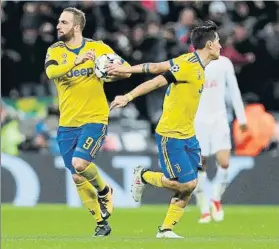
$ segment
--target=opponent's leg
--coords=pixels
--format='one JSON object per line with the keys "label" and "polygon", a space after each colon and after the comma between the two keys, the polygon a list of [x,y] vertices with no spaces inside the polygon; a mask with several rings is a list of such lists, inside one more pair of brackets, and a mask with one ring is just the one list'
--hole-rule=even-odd
{"label": "opponent's leg", "polygon": [[213,183],[213,188],[212,209],[212,216],[215,221],[222,221],[224,218],[224,212],[221,204],[221,200],[224,193],[226,189],[228,182],[228,169],[229,165],[230,151],[228,150],[217,151],[216,156],[218,166],[217,167],[217,171],[214,184]]}
{"label": "opponent's leg", "polygon": [[206,171],[199,171],[198,174],[198,182],[197,187],[194,192],[194,193],[196,197],[197,203],[201,211],[201,216],[199,220],[199,223],[208,223],[211,221],[210,208],[209,198],[205,195],[205,183],[207,179],[207,176]]}
{"label": "opponent's leg", "polygon": [[213,127],[202,120],[196,118],[195,123],[195,127],[196,135],[200,145],[202,157],[202,163],[203,169],[198,172],[198,184],[194,192],[196,198],[197,204],[200,209],[201,213],[201,216],[198,222],[201,223],[208,223],[211,221],[210,208],[210,198],[205,193],[205,184],[207,179],[206,166],[206,157],[208,157],[211,153],[211,145],[212,131]]}

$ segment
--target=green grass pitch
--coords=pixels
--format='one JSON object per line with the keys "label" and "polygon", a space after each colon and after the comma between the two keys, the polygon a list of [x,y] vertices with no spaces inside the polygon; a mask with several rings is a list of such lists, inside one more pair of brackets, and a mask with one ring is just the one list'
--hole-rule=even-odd
{"label": "green grass pitch", "polygon": [[110,220],[113,230],[111,236],[104,238],[94,238],[91,236],[95,227],[95,223],[92,216],[83,208],[73,209],[60,205],[40,205],[33,208],[25,208],[13,207],[9,205],[2,205],[2,215],[1,219],[2,225],[2,249],[122,249],[240,249],[279,249],[279,206],[225,206],[225,221],[221,223],[199,224],[197,222],[199,215],[197,208],[193,206],[188,207],[182,220],[177,226],[175,231],[186,238],[182,240],[161,240],[155,239],[157,228],[160,224],[167,210],[167,206],[145,206],[135,209],[116,209]]}

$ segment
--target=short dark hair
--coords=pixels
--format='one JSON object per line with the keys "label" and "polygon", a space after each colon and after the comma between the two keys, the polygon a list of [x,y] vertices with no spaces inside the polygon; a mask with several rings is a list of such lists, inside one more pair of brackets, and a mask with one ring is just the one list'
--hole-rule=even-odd
{"label": "short dark hair", "polygon": [[205,23],[194,27],[191,33],[191,42],[195,49],[203,49],[206,45],[207,41],[214,41],[216,37],[217,27],[217,25],[212,21],[206,21]]}
{"label": "short dark hair", "polygon": [[63,12],[69,12],[73,14],[74,18],[74,22],[76,25],[80,25],[80,29],[83,30],[85,26],[86,22],[86,20],[84,12],[76,8],[72,7],[68,7],[63,10]]}

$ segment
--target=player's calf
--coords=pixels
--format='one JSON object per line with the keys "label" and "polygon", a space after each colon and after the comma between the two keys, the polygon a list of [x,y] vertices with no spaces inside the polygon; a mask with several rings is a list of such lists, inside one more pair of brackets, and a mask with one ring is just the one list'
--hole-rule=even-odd
{"label": "player's calf", "polygon": [[217,167],[217,171],[215,179],[213,186],[213,195],[211,204],[212,210],[212,216],[213,220],[218,221],[222,221],[224,218],[224,211],[221,203],[222,197],[227,187],[228,183],[228,170],[229,166],[230,150],[221,150],[216,153],[216,157],[218,166]]}
{"label": "player's calf", "polygon": [[91,163],[83,159],[74,157],[72,161],[72,163],[77,173],[85,178],[97,189],[99,198],[98,199],[101,209],[101,214],[103,218],[103,219],[107,219],[111,214],[113,210],[113,207],[112,188],[105,183],[100,175],[96,165],[95,164],[91,162]]}
{"label": "player's calf", "polygon": [[201,212],[201,216],[198,222],[201,223],[207,223],[211,222],[210,208],[210,204],[209,199],[205,194],[204,187],[205,189],[205,184],[207,179],[207,175],[205,171],[199,171],[198,174],[198,183],[194,193],[196,197],[197,204],[199,207]]}
{"label": "player's calf", "polygon": [[[98,195],[96,190],[88,180],[87,180],[83,177],[77,174],[73,174],[72,177],[75,183],[80,197],[84,205],[95,218],[97,223],[97,226],[95,230],[95,235],[93,236],[106,236],[110,234],[111,230],[111,229],[107,222],[103,216],[103,214],[102,205],[99,204],[98,199]],[[107,219],[110,216],[107,214],[105,215],[108,215]]]}
{"label": "player's calf", "polygon": [[[161,227],[161,231],[165,232],[166,231],[172,231],[175,225],[179,222],[183,215],[185,206],[187,205],[193,192],[195,188],[197,183],[197,179],[195,179],[191,181],[186,183],[178,183],[179,187],[180,185],[180,190],[176,191],[176,192],[171,201],[167,214]],[[159,232],[160,234],[160,229]]]}
{"label": "player's calf", "polygon": [[178,190],[181,194],[183,200],[184,199],[183,196],[187,197],[185,196],[189,195],[190,197],[191,195],[195,189],[197,185],[198,182],[197,179],[195,179],[188,182],[184,183],[179,183],[179,187]]}
{"label": "player's calf", "polygon": [[81,158],[74,157],[72,161],[73,166],[78,174],[81,176],[82,176],[92,183],[92,184],[97,190],[99,195],[103,196],[107,194],[109,192],[109,188],[100,175],[96,165],[92,162],[89,162]]}

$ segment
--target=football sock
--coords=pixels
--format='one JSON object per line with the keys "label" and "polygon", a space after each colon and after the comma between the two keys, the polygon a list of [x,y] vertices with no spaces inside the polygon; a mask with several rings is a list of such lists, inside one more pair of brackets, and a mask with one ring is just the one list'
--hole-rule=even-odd
{"label": "football sock", "polygon": [[200,172],[198,172],[198,184],[196,189],[194,192],[195,195],[197,200],[197,203],[201,210],[201,213],[204,214],[210,213],[210,208],[209,199],[205,194],[204,192],[206,179],[207,179],[207,175],[206,172],[202,171]]}
{"label": "football sock", "polygon": [[228,169],[225,169],[219,166],[218,166],[216,175],[215,180],[213,186],[213,200],[216,201],[221,201],[221,199],[224,193],[228,183]]}
{"label": "football sock", "polygon": [[99,223],[103,221],[101,214],[101,211],[100,206],[98,200],[98,196],[96,191],[90,182],[86,181],[80,184],[76,184],[77,189],[80,197],[84,205],[94,216],[98,224]]}
{"label": "football sock", "polygon": [[154,186],[159,187],[163,187],[162,181],[163,173],[159,172],[155,172],[148,170],[144,172],[143,171],[142,178],[146,184],[147,183],[148,183]]}
{"label": "football sock", "polygon": [[[78,172],[77,173],[82,176],[86,178],[89,182],[91,182],[94,187],[100,192],[106,189],[106,184],[101,177],[98,171],[97,167],[94,163],[90,163],[85,169],[84,171]],[[105,195],[107,193],[106,191]]]}
{"label": "football sock", "polygon": [[178,223],[183,215],[184,211],[184,208],[182,208],[174,204],[170,204],[168,211],[162,226],[161,229],[170,229],[172,230],[175,224],[176,225]]}

